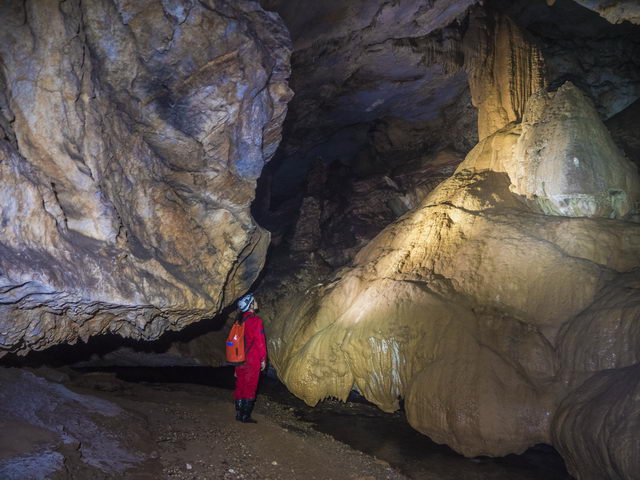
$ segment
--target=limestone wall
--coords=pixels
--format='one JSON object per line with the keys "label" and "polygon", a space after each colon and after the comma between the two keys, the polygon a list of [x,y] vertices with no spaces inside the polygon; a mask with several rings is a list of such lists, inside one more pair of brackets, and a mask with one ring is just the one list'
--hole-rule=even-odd
{"label": "limestone wall", "polygon": [[0,355],[8,350],[25,352],[106,332],[154,340],[162,333],[216,313],[249,287],[263,265],[270,235],[253,221],[249,211],[257,178],[279,143],[282,123],[291,94],[287,86],[290,45],[287,30],[276,15],[264,12],[255,2],[213,0],[183,4],[157,1],[125,2],[108,0],[55,2],[50,1],[1,3],[0,58],[3,66],[0,84]]}

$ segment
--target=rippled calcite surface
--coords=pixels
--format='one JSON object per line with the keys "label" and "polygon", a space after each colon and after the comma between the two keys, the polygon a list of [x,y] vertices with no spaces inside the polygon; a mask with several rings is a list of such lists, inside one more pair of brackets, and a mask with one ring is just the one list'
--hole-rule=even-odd
{"label": "rippled calcite surface", "polygon": [[623,217],[633,210],[640,193],[636,166],[630,162],[616,146],[609,132],[599,117],[592,104],[581,91],[568,82],[552,94],[541,93],[534,96],[528,103],[526,115],[522,123],[522,135],[518,141],[515,154],[516,160],[515,170],[509,174],[514,185],[513,191],[535,202],[548,214],[575,216]]}
{"label": "rippled calcite surface", "polygon": [[[617,313],[610,314],[610,337],[590,338],[589,332],[599,328],[591,319],[611,302],[625,304],[629,282],[637,282],[640,263],[640,224],[606,217],[627,215],[631,207],[615,210],[608,197],[599,201],[597,211],[550,212],[535,198],[518,190],[525,180],[544,189],[548,183],[572,180],[564,165],[571,145],[584,145],[599,188],[614,189],[616,179],[625,178],[630,206],[637,201],[637,172],[628,160],[619,157],[596,111],[573,85],[567,84],[554,94],[542,98],[525,88],[511,96],[525,102],[523,110],[505,101],[511,112],[503,120],[497,120],[452,176],[430,193],[418,207],[399,218],[359,251],[354,260],[325,281],[311,285],[307,290],[273,302],[274,311],[269,317],[270,358],[290,390],[311,405],[328,397],[346,398],[353,388],[386,411],[394,411],[403,397],[408,420],[416,429],[468,456],[499,455],[522,451],[536,443],[553,443],[551,424],[561,403],[585,377],[611,365],[622,367],[634,361],[635,340],[612,342],[612,338],[632,330],[632,320],[616,323]],[[550,136],[545,122],[530,121],[541,109],[541,98],[561,100],[563,96],[572,102]],[[489,68],[484,74],[494,79],[504,73],[506,85],[520,88],[527,83],[508,80],[519,71],[510,68],[501,74]],[[621,362],[593,361],[604,345],[614,351]],[[638,318],[638,305],[620,306],[626,319]],[[602,133],[606,141],[589,150],[593,131]],[[591,184],[587,181],[569,194],[590,194]],[[550,167],[543,172],[538,169],[542,160]],[[532,147],[532,138],[539,142],[539,152]],[[509,34],[514,43],[522,37]]]}
{"label": "rippled calcite surface", "polygon": [[640,416],[638,412],[640,405],[640,366],[636,364],[629,367],[602,371],[594,375],[564,399],[553,420],[552,431],[553,443],[564,458],[570,473],[579,480],[614,479],[636,479],[640,469],[640,439],[638,432],[640,425]]}
{"label": "rippled calcite surface", "polygon": [[512,122],[519,122],[522,118],[528,98],[534,93],[546,87],[545,62],[539,47],[527,37],[511,18],[488,9],[476,8],[470,13],[468,30],[464,36],[464,61],[474,106],[478,107],[478,137],[481,139]]}
{"label": "rippled calcite surface", "polygon": [[[549,422],[564,390],[556,378],[560,366],[555,345],[561,327],[589,307],[617,273],[636,267],[640,243],[640,226],[625,222],[545,216],[528,210],[509,190],[508,176],[490,171],[472,173],[468,170],[457,173],[426,199],[420,207],[388,227],[357,255],[354,267],[341,271],[328,285],[319,285],[284,311],[268,327],[272,337],[270,356],[288,387],[311,405],[329,396],[345,399],[354,387],[386,411],[397,409],[399,396],[404,398],[408,419],[415,428],[467,455],[499,455],[521,451],[532,444],[549,441]],[[606,257],[600,254],[613,247],[615,253]]]}
{"label": "rippled calcite surface", "polygon": [[263,266],[270,235],[253,221],[249,209],[258,175],[279,144],[283,119],[291,92],[288,87],[290,40],[279,18],[250,1],[123,1],[99,0],[88,2],[3,2],[1,8],[0,54],[3,64],[0,82],[0,351],[27,352],[105,332],[152,340],[168,329],[177,329],[219,311],[247,289]]}

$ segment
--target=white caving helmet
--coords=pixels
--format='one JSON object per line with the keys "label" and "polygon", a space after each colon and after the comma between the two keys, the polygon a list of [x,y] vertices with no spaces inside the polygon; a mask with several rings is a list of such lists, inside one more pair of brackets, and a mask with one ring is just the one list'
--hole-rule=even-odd
{"label": "white caving helmet", "polygon": [[254,297],[252,294],[248,294],[244,296],[237,302],[237,306],[241,312],[245,312],[249,310],[252,305],[254,301]]}

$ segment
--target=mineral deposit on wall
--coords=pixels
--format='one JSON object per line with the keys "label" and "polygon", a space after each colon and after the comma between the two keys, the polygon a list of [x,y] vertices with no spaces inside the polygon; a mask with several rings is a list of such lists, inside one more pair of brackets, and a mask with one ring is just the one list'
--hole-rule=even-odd
{"label": "mineral deposit on wall", "polygon": [[[311,405],[329,396],[345,399],[353,388],[386,411],[394,411],[402,397],[409,421],[418,430],[468,456],[517,453],[536,443],[554,443],[566,455],[572,472],[580,478],[604,478],[617,468],[630,479],[637,462],[637,436],[628,428],[619,428],[617,410],[632,411],[637,385],[620,388],[605,402],[597,396],[617,380],[630,376],[637,360],[638,272],[640,253],[640,225],[629,220],[639,196],[637,169],[618,151],[594,106],[577,87],[567,82],[555,92],[536,93],[535,86],[545,87],[541,55],[509,19],[489,16],[469,30],[488,41],[483,45],[476,42],[465,65],[472,76],[472,92],[484,133],[453,176],[435,188],[418,206],[387,227],[346,266],[332,276],[290,297],[273,301],[273,319],[269,324],[271,359],[288,388]],[[512,53],[512,63],[504,66],[490,55],[498,48]],[[608,414],[597,424],[612,429],[600,439],[590,420],[604,412]],[[503,90],[498,110],[482,100]],[[619,444],[629,454],[611,454]],[[618,373],[598,374],[605,369],[619,369]]]}
{"label": "mineral deposit on wall", "polygon": [[277,16],[263,11],[255,2],[218,0],[177,2],[100,0],[84,2],[76,1],[3,2],[1,7],[0,56],[3,66],[0,81],[0,350],[29,351],[106,332],[144,339],[155,339],[166,329],[176,329],[220,310],[250,285],[262,267],[270,235],[252,220],[249,210],[257,178],[279,143],[282,123],[291,92],[287,86],[290,47],[287,31]]}

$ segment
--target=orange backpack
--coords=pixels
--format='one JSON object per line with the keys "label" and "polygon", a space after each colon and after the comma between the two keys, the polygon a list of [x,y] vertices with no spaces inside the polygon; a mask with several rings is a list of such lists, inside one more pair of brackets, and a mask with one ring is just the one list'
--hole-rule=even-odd
{"label": "orange backpack", "polygon": [[226,345],[226,355],[227,363],[233,365],[242,365],[245,361],[245,339],[244,335],[245,327],[245,322],[240,323],[237,320],[232,327],[227,338]]}

